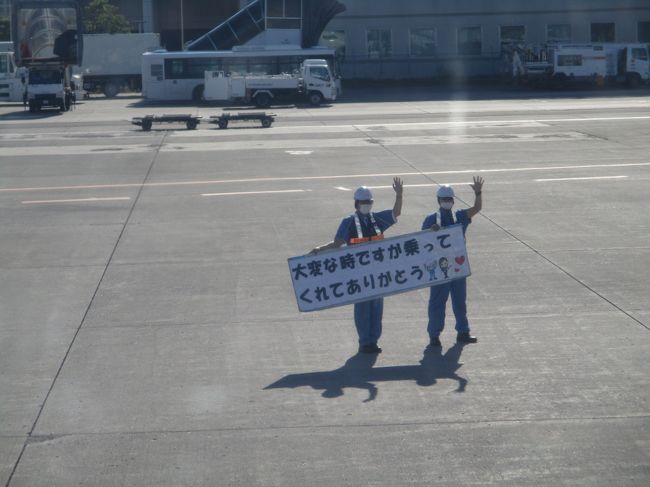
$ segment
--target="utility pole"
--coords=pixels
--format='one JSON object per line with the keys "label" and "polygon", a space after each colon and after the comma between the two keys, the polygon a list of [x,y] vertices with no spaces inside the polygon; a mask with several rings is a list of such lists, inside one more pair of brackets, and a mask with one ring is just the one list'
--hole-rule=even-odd
{"label": "utility pole", "polygon": [[184,43],[185,45],[184,38],[184,4],[183,0],[180,0],[180,12],[181,32],[181,50],[184,50]]}

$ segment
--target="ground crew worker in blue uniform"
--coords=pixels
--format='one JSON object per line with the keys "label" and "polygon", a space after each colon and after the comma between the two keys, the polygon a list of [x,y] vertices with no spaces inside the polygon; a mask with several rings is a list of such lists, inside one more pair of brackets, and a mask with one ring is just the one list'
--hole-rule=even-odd
{"label": "ground crew worker in blue uniform", "polygon": [[[385,231],[396,222],[401,213],[403,188],[403,181],[399,178],[394,178],[393,187],[396,194],[395,201],[393,208],[378,212],[370,212],[374,201],[370,189],[364,186],[358,188],[354,194],[356,212],[342,220],[333,242],[314,248],[310,254],[315,254],[328,249],[337,248],[345,244],[350,245],[362,244],[374,240],[382,239]],[[354,304],[354,317],[359,339],[359,353],[381,353],[381,349],[377,344],[382,332],[383,297]]]}
{"label": "ground crew worker in blue uniform", "polygon": [[[430,287],[430,297],[428,307],[428,315],[429,319],[427,329],[430,340],[429,347],[441,347],[439,336],[444,327],[446,303],[451,293],[452,307],[456,319],[457,343],[477,343],[477,338],[471,335],[467,317],[466,300],[466,277],[450,282]],[[482,187],[484,182],[481,177],[473,177],[474,182],[471,186],[475,194],[475,201],[473,207],[456,211],[455,218],[451,210],[454,204],[455,193],[452,187],[447,185],[441,186],[437,192],[437,199],[440,207],[438,211],[427,216],[422,225],[422,230],[431,229],[437,232],[440,228],[458,223],[462,224],[464,236],[471,219],[482,209]]]}

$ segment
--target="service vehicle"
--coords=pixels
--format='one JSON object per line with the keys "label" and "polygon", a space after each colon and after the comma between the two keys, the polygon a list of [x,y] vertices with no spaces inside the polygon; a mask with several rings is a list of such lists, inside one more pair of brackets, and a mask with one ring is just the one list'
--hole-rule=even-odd
{"label": "service vehicle", "polygon": [[30,67],[27,85],[27,100],[30,112],[38,112],[43,108],[56,108],[63,112],[69,110],[74,100],[73,92],[68,78],[69,71],[59,64],[54,63],[50,65],[42,64]]}
{"label": "service vehicle", "polygon": [[79,2],[72,0],[15,0],[12,5],[12,30],[16,65],[27,70],[27,88],[25,98],[31,112],[36,112],[46,107],[67,111],[74,101],[76,88],[71,67],[81,64],[83,47],[81,32],[82,28],[81,9]]}
{"label": "service vehicle", "polygon": [[535,56],[531,57],[530,52],[514,51],[513,56],[513,75],[517,80],[540,84],[552,84],[556,86],[563,86],[572,82],[587,81],[599,84],[626,84],[633,87],[650,82],[650,54],[647,44],[628,44],[600,43],[598,44],[563,44],[552,46],[535,52]]}
{"label": "service vehicle", "polygon": [[307,100],[311,105],[318,106],[324,101],[334,101],[337,95],[337,91],[332,74],[325,60],[321,59],[304,61],[297,72],[291,74],[271,75],[227,75],[222,71],[206,71],[204,83],[204,100],[209,101],[236,101],[246,103],[253,103],[259,107],[267,107],[280,100]]}
{"label": "service vehicle", "polygon": [[23,102],[26,93],[27,73],[27,69],[17,67],[15,63],[13,51],[8,50],[8,46],[0,46],[0,102]]}
{"label": "service vehicle", "polygon": [[333,75],[338,97],[342,94],[341,79],[338,68],[338,59],[335,49],[321,47],[303,48],[299,46],[285,45],[281,46],[235,46],[231,50],[215,51],[186,51],[172,52],[161,50],[142,54],[142,96],[149,101],[192,101],[199,102],[204,99],[205,71],[222,71],[226,75],[236,76],[249,75],[271,75],[290,74],[299,69],[302,62],[309,59],[324,59]]}

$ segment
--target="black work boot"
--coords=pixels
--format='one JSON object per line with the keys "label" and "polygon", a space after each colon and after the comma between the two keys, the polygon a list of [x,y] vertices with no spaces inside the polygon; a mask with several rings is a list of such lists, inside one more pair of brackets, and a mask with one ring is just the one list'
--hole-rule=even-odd
{"label": "black work boot", "polygon": [[428,347],[430,348],[437,347],[442,347],[439,337],[432,337],[434,338],[430,338],[430,341]]}
{"label": "black work boot", "polygon": [[373,354],[377,354],[382,352],[382,349],[375,344],[370,344],[372,345],[364,345],[359,347],[359,352],[362,353]]}
{"label": "black work boot", "polygon": [[478,340],[477,337],[471,335],[467,332],[468,333],[458,333],[457,336],[457,342],[462,343],[477,343]]}

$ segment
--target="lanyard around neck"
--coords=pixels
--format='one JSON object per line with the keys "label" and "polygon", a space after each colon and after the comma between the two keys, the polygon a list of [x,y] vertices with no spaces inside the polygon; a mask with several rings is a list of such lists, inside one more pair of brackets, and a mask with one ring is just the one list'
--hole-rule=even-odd
{"label": "lanyard around neck", "polygon": [[[438,212],[440,213],[437,213],[436,220],[438,220],[438,224],[441,228],[443,226],[442,221],[442,212]],[[453,225],[454,223],[454,219],[453,212],[450,211],[451,220],[451,224],[449,225]]]}
{"label": "lanyard around neck", "polygon": [[[363,233],[360,220],[358,215],[355,211],[354,215],[355,223],[357,231],[357,237],[359,238],[363,238]],[[381,235],[381,233],[375,220],[373,213],[371,211],[370,216],[371,223],[374,228],[375,234],[377,236]]]}

